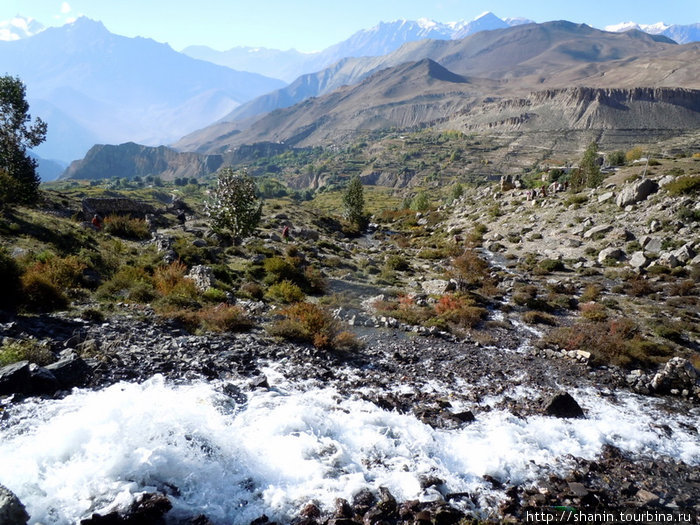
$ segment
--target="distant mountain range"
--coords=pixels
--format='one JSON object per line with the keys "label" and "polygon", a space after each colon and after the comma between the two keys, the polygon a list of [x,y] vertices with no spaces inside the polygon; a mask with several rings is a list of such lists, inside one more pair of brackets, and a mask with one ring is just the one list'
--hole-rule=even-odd
{"label": "distant mountain range", "polygon": [[[472,20],[447,23],[442,23],[427,19],[382,22],[370,29],[360,30],[347,39],[324,50],[316,53],[301,53],[293,49],[285,51],[265,48],[235,47],[226,51],[217,51],[205,46],[191,46],[182,50],[183,54],[239,70],[254,72],[292,82],[301,75],[319,71],[344,58],[385,55],[397,49],[406,43],[426,39],[453,40],[460,39],[480,31],[506,28],[533,22],[525,18],[508,18],[502,19],[489,11]],[[641,25],[631,22],[605,27],[607,31],[619,32],[631,29],[636,29],[652,34],[662,34],[681,44],[700,40],[700,24],[680,25],[666,25],[661,22],[651,25]]]}
{"label": "distant mountain range", "polygon": [[619,24],[606,26],[605,31],[622,32],[634,29],[640,30],[650,34],[663,35],[668,37],[680,44],[695,42],[700,41],[700,23],[684,25],[668,25],[661,22],[649,25],[642,24],[638,24],[634,22],[626,22]]}
{"label": "distant mountain range", "polygon": [[26,85],[32,115],[39,116],[49,124],[47,142],[35,150],[42,157],[69,161],[83,156],[93,144],[101,142],[113,143],[134,140],[153,145],[171,142],[189,131],[209,124],[225,115],[242,102],[285,85],[281,81],[253,73],[241,72],[188,57],[150,39],[122,37],[112,34],[99,22],[80,17],[76,22],[57,28],[49,28],[30,37],[0,43],[0,61],[3,73],[19,76]]}
{"label": "distant mountain range", "polygon": [[222,52],[214,50],[206,46],[191,46],[181,51],[189,56],[240,70],[251,71],[278,78],[291,82],[301,75],[319,71],[345,58],[385,55],[397,49],[406,43],[426,39],[450,40],[463,38],[478,31],[498,29],[533,22],[523,18],[501,19],[488,11],[473,20],[448,23],[442,23],[426,19],[382,22],[372,28],[358,31],[347,39],[316,53],[301,53],[295,50],[282,51],[264,48],[238,47]]}
{"label": "distant mountain range", "polygon": [[[567,22],[550,22],[479,32],[460,40],[426,40],[410,43],[385,56],[344,59],[333,66],[316,74],[303,76],[288,87],[263,96],[239,107],[229,116],[230,122],[222,122],[186,136],[174,145],[181,150],[220,153],[240,144],[274,141],[305,145],[333,140],[340,135],[335,128],[348,130],[416,126],[463,111],[484,97],[523,95],[542,89],[581,86],[608,88],[663,87],[700,87],[694,64],[699,57],[700,43],[682,47],[666,37],[633,30],[625,33],[611,33]],[[388,84],[407,75],[401,69],[407,63],[417,63],[420,67],[409,71],[424,71],[426,58],[431,60],[430,76],[436,80],[429,91],[418,78]]]}

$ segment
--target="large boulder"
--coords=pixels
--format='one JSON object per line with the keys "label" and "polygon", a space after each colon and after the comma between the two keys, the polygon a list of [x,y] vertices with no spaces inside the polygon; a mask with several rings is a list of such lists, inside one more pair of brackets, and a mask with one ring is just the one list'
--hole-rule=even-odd
{"label": "large boulder", "polygon": [[84,360],[75,354],[72,354],[54,363],[48,365],[44,368],[52,373],[58,382],[61,388],[66,389],[83,385],[90,372],[90,368]]}
{"label": "large boulder", "polygon": [[545,403],[544,408],[545,414],[560,418],[580,418],[585,417],[583,410],[573,397],[566,392],[559,392],[552,397]]}
{"label": "large boulder", "polygon": [[616,204],[620,207],[624,207],[645,200],[650,195],[658,191],[659,187],[658,183],[650,179],[641,179],[625,186],[619,194],[616,200]]}
{"label": "large boulder", "polygon": [[598,262],[602,264],[608,259],[617,260],[617,261],[624,260],[626,256],[625,252],[619,248],[612,247],[608,247],[600,251],[598,255]]}
{"label": "large boulder", "polygon": [[27,513],[24,506],[13,492],[2,485],[0,485],[0,524],[5,525],[25,525],[28,521],[30,516]]}
{"label": "large boulder", "polygon": [[454,290],[455,287],[454,284],[449,281],[440,279],[429,280],[423,281],[419,284],[424,292],[429,295],[441,295],[449,291]]}
{"label": "large boulder", "polygon": [[30,378],[30,365],[28,361],[20,361],[0,368],[0,395],[6,395],[18,393],[29,393],[31,389]]}

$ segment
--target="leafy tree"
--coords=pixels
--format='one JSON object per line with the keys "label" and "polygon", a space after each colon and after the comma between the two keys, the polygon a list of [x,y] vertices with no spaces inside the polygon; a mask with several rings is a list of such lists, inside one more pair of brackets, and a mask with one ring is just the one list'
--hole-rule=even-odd
{"label": "leafy tree", "polygon": [[572,191],[579,191],[584,187],[596,188],[603,182],[604,177],[600,170],[598,159],[598,144],[594,141],[589,144],[582,157],[578,171],[572,173],[570,181],[570,187]]}
{"label": "leafy tree", "polygon": [[363,185],[359,176],[355,175],[349,182],[343,197],[343,203],[345,214],[349,221],[361,228],[364,226],[366,219],[364,213],[364,198]]}
{"label": "leafy tree", "polygon": [[246,174],[237,172],[228,166],[218,172],[217,186],[214,191],[212,199],[205,203],[206,210],[212,221],[212,229],[216,232],[222,233],[226,231],[230,232],[233,237],[239,239],[247,237],[255,230],[262,216],[262,201],[257,195],[257,189],[254,180]]}
{"label": "leafy tree", "polygon": [[427,211],[430,207],[430,201],[428,195],[425,191],[421,191],[415,195],[411,202],[410,208],[415,211],[419,212],[423,212]]}
{"label": "leafy tree", "polygon": [[6,76],[0,77],[0,203],[34,203],[38,198],[39,177],[36,172],[37,161],[28,155],[27,148],[33,148],[45,141],[47,125],[39,118],[32,124],[24,85],[18,77]]}
{"label": "leafy tree", "polygon": [[612,152],[608,154],[607,161],[610,166],[623,166],[626,160],[625,156],[625,152],[621,150],[617,150]]}

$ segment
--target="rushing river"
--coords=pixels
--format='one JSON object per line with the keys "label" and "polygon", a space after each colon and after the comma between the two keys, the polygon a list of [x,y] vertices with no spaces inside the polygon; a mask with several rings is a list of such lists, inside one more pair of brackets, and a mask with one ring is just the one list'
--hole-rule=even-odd
{"label": "rushing river", "polygon": [[[173,384],[157,376],[141,384],[121,383],[96,391],[78,390],[61,400],[31,400],[8,407],[0,426],[0,482],[15,492],[25,504],[34,524],[72,524],[91,514],[128,508],[138,492],[159,491],[168,494],[173,504],[172,516],[205,514],[216,523],[246,524],[264,513],[276,520],[286,520],[311,500],[330,510],[336,497],[350,498],[362,488],[387,487],[399,499],[436,499],[436,488],[420,489],[419,476],[429,474],[445,480],[445,490],[476,494],[483,508],[494,508],[503,496],[481,478],[486,475],[520,484],[567,468],[568,455],[593,458],[606,443],[637,454],[666,456],[700,465],[700,442],[692,430],[700,414],[660,414],[660,401],[633,395],[602,396],[593,390],[579,390],[573,394],[586,411],[587,419],[564,420],[541,416],[521,418],[497,409],[478,413],[477,421],[456,430],[436,430],[410,415],[382,410],[366,400],[342,397],[332,388],[290,383],[275,371],[267,370],[271,389],[244,390],[243,385],[201,382]],[[660,418],[672,429],[670,435],[655,425]]]}

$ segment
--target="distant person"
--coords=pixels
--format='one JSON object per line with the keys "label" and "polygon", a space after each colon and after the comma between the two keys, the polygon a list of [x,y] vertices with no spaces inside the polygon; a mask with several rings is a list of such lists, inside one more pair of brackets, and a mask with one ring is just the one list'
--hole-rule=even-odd
{"label": "distant person", "polygon": [[289,240],[289,226],[287,225],[285,225],[282,231],[282,239],[286,242],[290,241]]}
{"label": "distant person", "polygon": [[99,231],[102,229],[102,219],[98,214],[94,214],[94,215],[91,222],[94,228]]}

